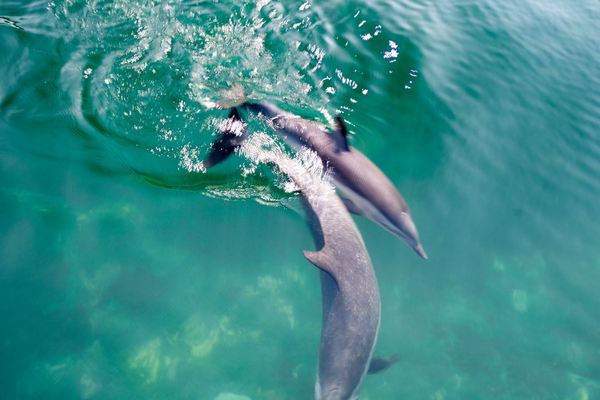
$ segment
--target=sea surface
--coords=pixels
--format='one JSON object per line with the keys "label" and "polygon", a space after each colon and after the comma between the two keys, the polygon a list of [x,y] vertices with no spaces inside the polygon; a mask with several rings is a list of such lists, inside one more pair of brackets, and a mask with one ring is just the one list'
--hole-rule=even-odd
{"label": "sea surface", "polygon": [[[327,124],[341,114],[351,131],[351,145],[363,152],[384,171],[406,198],[430,260],[421,260],[403,242],[364,218],[356,217],[378,276],[382,299],[382,318],[376,355],[400,357],[392,368],[364,380],[361,399],[523,399],[600,400],[600,3],[596,0],[464,0],[284,1],[0,0],[0,399],[125,399],[292,400],[313,398],[321,318],[319,275],[301,252],[315,248],[286,176],[239,154],[207,172],[201,163],[228,113],[214,106],[231,98],[232,87],[252,100],[267,100],[301,116]],[[278,137],[267,125],[248,116],[248,133]]]}

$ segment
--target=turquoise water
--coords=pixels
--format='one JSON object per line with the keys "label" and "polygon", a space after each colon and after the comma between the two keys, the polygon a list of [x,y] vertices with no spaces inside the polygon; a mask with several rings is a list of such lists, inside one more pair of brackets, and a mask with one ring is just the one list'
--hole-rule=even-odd
{"label": "turquoise water", "polygon": [[[287,2],[83,0],[32,1],[0,0],[0,398],[7,399],[38,398],[153,399],[227,399],[226,392],[255,399],[309,399],[313,394],[320,327],[320,295],[318,275],[301,253],[314,245],[301,217],[294,212],[294,197],[285,191],[285,179],[239,156],[206,173],[200,163],[225,113],[210,107],[226,98],[226,90],[237,83],[252,98],[269,100],[297,114],[325,122],[340,112],[353,132],[352,143],[381,167],[407,199],[430,259],[425,263],[396,238],[369,221],[357,218],[381,285],[382,321],[376,354],[398,354],[401,360],[389,370],[364,380],[361,399],[598,399],[600,392],[600,9],[596,1],[459,1]],[[250,121],[250,131],[274,134],[257,121]]]}

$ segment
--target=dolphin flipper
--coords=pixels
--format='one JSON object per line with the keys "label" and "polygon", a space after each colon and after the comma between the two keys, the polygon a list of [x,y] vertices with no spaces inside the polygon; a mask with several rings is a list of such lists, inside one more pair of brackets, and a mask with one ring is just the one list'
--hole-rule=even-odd
{"label": "dolphin flipper", "polygon": [[210,151],[204,162],[204,165],[206,169],[210,168],[220,163],[229,157],[243,142],[246,136],[245,129],[237,108],[233,108],[230,112],[227,120],[220,136],[216,141],[212,143]]}
{"label": "dolphin flipper", "polygon": [[349,212],[356,215],[362,215],[363,213],[361,209],[351,200],[345,197],[340,196],[341,199]]}

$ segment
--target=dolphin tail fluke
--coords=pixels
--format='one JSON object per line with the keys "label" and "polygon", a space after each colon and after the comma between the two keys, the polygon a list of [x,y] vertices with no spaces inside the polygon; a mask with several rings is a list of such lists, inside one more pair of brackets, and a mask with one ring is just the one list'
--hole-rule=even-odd
{"label": "dolphin tail fluke", "polygon": [[228,119],[221,125],[221,135],[216,141],[212,143],[210,151],[204,162],[205,168],[210,168],[220,163],[229,157],[242,143],[246,137],[245,128],[237,108],[231,108]]}

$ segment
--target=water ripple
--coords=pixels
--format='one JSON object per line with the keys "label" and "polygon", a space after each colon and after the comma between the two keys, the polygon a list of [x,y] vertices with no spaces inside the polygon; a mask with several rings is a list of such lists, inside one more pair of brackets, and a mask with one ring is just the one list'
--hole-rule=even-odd
{"label": "water ripple", "polygon": [[[310,118],[331,122],[335,113],[344,113],[350,127],[355,106],[365,99],[381,94],[382,83],[401,70],[402,79],[398,87],[409,91],[418,75],[417,66],[395,66],[407,47],[400,37],[391,36],[368,8],[335,11],[349,25],[346,31],[335,30],[330,7],[309,2],[284,2],[271,1],[247,2],[233,1],[200,3],[184,0],[164,2],[75,0],[50,2],[48,7],[55,19],[67,58],[60,70],[60,82],[63,91],[70,95],[70,111],[88,135],[108,138],[119,145],[132,169],[167,180],[164,185],[186,182],[189,174],[206,174],[198,166],[225,115],[214,106],[225,99],[231,86],[241,86],[247,97],[275,101]],[[251,191],[251,181],[239,180],[237,185]],[[224,188],[224,197],[230,197],[230,189]],[[239,175],[239,166],[229,172]]]}

